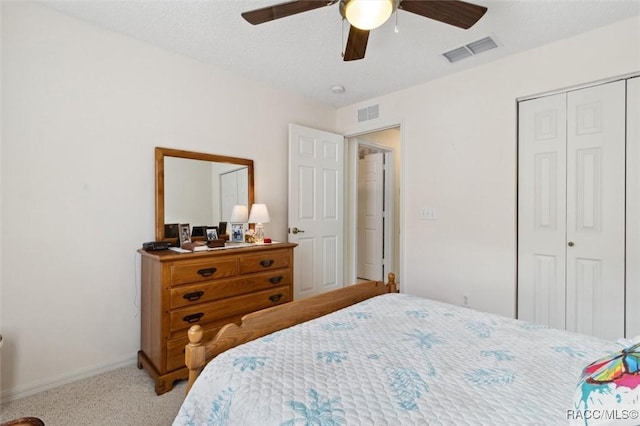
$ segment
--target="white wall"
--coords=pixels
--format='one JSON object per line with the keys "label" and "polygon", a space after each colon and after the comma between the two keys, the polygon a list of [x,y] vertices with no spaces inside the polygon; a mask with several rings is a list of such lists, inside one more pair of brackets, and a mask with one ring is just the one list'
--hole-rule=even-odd
{"label": "white wall", "polygon": [[[403,291],[461,305],[463,295],[467,295],[471,307],[508,316],[515,316],[516,284],[516,103],[517,98],[633,72],[640,71],[640,19],[636,17],[622,22],[418,86],[338,110],[338,132],[353,134],[402,122],[403,148],[402,170],[404,183],[402,213]],[[380,120],[357,124],[357,109],[376,103],[380,105]],[[422,207],[437,207],[439,219],[435,221],[420,221],[418,214]]]}
{"label": "white wall", "polygon": [[288,122],[332,130],[336,110],[229,74],[196,61],[93,26],[29,2],[6,2],[2,3],[2,156],[1,171],[2,211],[0,332],[6,337],[2,355],[2,395],[5,400],[133,360],[139,347],[139,261],[135,250],[154,237],[154,146],[162,146],[253,159],[255,163],[256,201],[268,204],[272,219],[267,232],[279,241],[286,238],[287,173],[286,160]]}

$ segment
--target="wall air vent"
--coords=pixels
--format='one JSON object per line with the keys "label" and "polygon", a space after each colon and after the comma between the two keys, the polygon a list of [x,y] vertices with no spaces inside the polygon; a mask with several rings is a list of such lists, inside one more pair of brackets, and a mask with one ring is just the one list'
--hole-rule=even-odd
{"label": "wall air vent", "polygon": [[357,111],[358,115],[358,122],[361,122],[377,118],[379,117],[379,104],[375,104],[377,105],[368,106],[367,108],[360,109]]}
{"label": "wall air vent", "polygon": [[447,58],[448,61],[452,63],[478,54],[498,47],[498,44],[490,37],[485,37],[485,38],[478,40],[461,47],[451,50],[442,54]]}

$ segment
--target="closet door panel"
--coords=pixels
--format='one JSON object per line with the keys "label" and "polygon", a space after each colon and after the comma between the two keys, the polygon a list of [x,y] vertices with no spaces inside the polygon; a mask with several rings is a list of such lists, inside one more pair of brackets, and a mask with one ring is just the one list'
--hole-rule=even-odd
{"label": "closet door panel", "polygon": [[630,338],[640,335],[640,294],[640,76],[627,80],[627,223],[627,252],[626,303],[626,336]]}
{"label": "closet door panel", "polygon": [[519,104],[518,224],[518,318],[564,329],[565,325],[565,221],[566,179],[565,174],[566,152],[566,93],[552,96],[525,101]]}
{"label": "closet door panel", "polygon": [[614,339],[624,336],[625,269],[625,81],[620,81],[570,92],[567,99],[567,268],[567,329],[608,339]]}

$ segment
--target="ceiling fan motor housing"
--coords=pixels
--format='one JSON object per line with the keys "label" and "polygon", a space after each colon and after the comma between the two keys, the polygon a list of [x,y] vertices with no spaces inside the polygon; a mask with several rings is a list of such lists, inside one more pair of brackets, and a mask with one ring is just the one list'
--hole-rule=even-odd
{"label": "ceiling fan motor housing", "polygon": [[396,0],[377,0],[374,2],[370,0],[340,0],[339,10],[342,17],[348,21],[351,25],[356,27],[361,30],[370,30],[376,28],[384,23],[391,15],[395,11],[398,1]]}
{"label": "ceiling fan motor housing", "polygon": [[[242,17],[250,23],[256,25],[335,4],[339,1],[339,7],[342,17],[348,21],[350,25],[349,34],[343,57],[344,61],[360,60],[364,58],[370,30],[383,24],[394,11],[398,9],[461,28],[467,29],[474,25],[486,12],[488,8],[459,0],[414,0],[410,1],[396,0],[379,0],[375,3],[371,0],[294,0],[283,3],[265,7],[242,13]],[[371,15],[379,17],[359,27],[354,22],[354,17],[350,16],[352,7],[359,8],[363,15]],[[357,7],[365,5],[367,6],[376,5],[380,7],[377,14],[369,7]]]}

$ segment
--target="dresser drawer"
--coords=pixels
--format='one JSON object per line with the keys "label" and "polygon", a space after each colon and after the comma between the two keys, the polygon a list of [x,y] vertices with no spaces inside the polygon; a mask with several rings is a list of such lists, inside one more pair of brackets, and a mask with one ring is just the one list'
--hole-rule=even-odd
{"label": "dresser drawer", "polygon": [[244,295],[228,298],[208,303],[203,303],[188,307],[174,310],[170,312],[170,327],[171,331],[186,329],[194,324],[205,324],[219,319],[242,314],[258,310],[291,301],[291,290],[290,286],[279,286],[275,288]]}
{"label": "dresser drawer", "polygon": [[172,309],[178,308],[224,298],[272,288],[284,285],[291,285],[292,281],[291,269],[281,269],[234,278],[173,287],[170,292],[171,301],[170,305]]}
{"label": "dresser drawer", "polygon": [[235,276],[238,272],[237,259],[232,258],[221,260],[210,260],[186,263],[182,263],[170,266],[171,276],[171,285],[175,285],[199,282],[220,278]]}
{"label": "dresser drawer", "polygon": [[291,256],[289,251],[285,250],[277,250],[266,253],[244,256],[239,260],[240,266],[239,265],[240,273],[243,274],[262,271],[270,269],[286,268],[290,266],[290,262]]}

